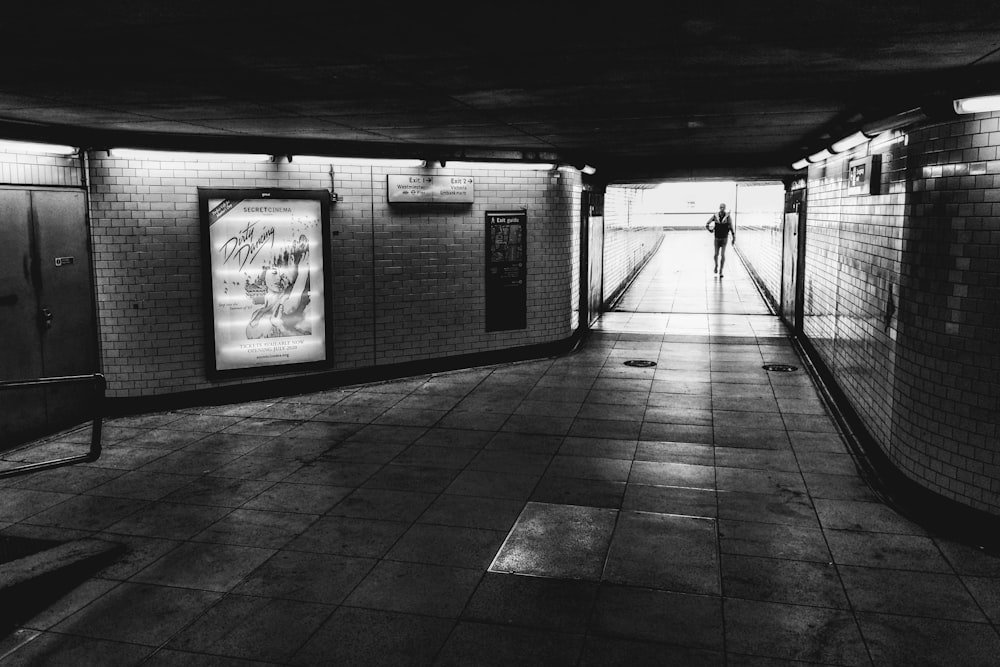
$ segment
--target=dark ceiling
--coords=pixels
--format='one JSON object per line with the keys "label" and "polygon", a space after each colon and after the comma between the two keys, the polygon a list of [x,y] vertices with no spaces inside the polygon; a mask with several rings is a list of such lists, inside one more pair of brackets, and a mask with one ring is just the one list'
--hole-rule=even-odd
{"label": "dark ceiling", "polygon": [[651,5],[603,4],[599,12],[577,3],[437,3],[379,4],[352,10],[347,3],[176,1],[167,3],[109,0],[52,8],[44,2],[28,3],[7,17],[0,45],[0,136],[62,141],[99,149],[115,145],[282,153],[558,161],[592,164],[610,182],[645,182],[688,177],[784,177],[791,163],[868,123],[924,105],[931,110],[956,95],[987,92],[1000,85],[1000,2],[850,1],[747,2],[731,6],[708,2]]}

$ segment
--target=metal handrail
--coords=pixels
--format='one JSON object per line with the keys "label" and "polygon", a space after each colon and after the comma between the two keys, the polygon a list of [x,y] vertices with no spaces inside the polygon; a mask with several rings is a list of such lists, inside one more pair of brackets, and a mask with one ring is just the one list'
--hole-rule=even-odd
{"label": "metal handrail", "polygon": [[11,389],[85,382],[95,382],[97,395],[94,412],[92,427],[90,448],[87,454],[57,459],[0,470],[0,479],[73,464],[96,461],[100,456],[102,447],[101,441],[103,422],[103,406],[106,389],[106,381],[104,375],[100,373],[92,374],[41,378],[29,380],[7,381],[0,382],[0,391]]}

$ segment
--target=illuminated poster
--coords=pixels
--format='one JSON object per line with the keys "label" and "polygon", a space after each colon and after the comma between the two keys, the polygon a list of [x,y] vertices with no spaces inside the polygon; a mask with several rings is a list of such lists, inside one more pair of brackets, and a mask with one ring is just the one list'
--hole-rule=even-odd
{"label": "illuminated poster", "polygon": [[329,194],[325,191],[248,190],[199,190],[205,254],[206,281],[209,291],[207,308],[214,335],[214,353],[212,371],[276,371],[289,364],[321,364],[327,361],[327,339],[326,276],[329,271],[326,247]]}
{"label": "illuminated poster", "polygon": [[525,210],[486,212],[487,245],[486,250],[486,331],[496,331],[526,328],[527,249],[527,214]]}

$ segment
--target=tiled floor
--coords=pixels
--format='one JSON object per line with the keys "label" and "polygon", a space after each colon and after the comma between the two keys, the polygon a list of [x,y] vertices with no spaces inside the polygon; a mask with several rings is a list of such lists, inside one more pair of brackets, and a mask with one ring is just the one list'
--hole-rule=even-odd
{"label": "tiled floor", "polygon": [[[767,315],[742,268],[732,255],[723,280],[712,277],[707,237],[677,234],[638,280],[618,311],[605,315],[583,349],[567,356],[338,389],[276,400],[116,419],[107,424],[105,454],[96,462],[0,483],[0,531],[42,537],[95,536],[127,544],[130,552],[0,643],[1,665],[801,665],[996,665],[1000,654],[1000,559],[930,534],[881,503],[862,480],[807,374],[765,372],[764,362],[799,364],[779,322]],[[32,449],[33,458],[80,447],[82,436],[71,434]],[[627,366],[629,360],[655,361],[655,367]]]}

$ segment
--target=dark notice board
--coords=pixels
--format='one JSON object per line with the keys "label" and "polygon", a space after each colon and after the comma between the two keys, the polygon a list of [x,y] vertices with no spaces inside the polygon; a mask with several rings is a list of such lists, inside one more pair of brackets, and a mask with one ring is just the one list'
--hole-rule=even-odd
{"label": "dark notice board", "polygon": [[527,221],[526,210],[486,212],[486,331],[495,331],[519,329],[526,328]]}

